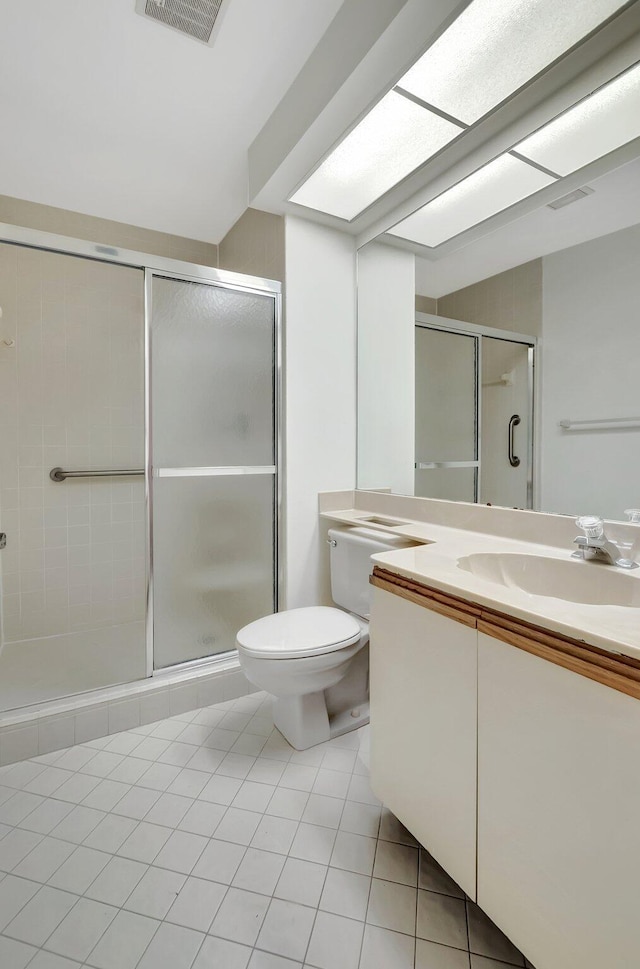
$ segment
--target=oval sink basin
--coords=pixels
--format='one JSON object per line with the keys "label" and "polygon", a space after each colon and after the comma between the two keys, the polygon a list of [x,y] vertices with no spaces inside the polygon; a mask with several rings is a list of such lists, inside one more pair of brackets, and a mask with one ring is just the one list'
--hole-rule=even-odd
{"label": "oval sink basin", "polygon": [[617,570],[612,566],[524,554],[494,553],[477,553],[458,559],[457,567],[483,580],[509,588],[516,588],[530,595],[555,598],[582,604],[633,607],[640,607],[640,580]]}

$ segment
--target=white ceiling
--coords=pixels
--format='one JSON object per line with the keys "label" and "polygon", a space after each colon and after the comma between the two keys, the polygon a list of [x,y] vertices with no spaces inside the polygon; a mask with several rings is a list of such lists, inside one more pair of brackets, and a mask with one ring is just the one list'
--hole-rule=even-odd
{"label": "white ceiling", "polygon": [[416,257],[416,293],[437,298],[528,261],[618,230],[640,223],[640,158],[589,183],[594,193],[564,208],[554,210],[545,205],[450,254],[434,261]]}
{"label": "white ceiling", "polygon": [[0,132],[0,193],[210,242],[218,242],[247,206],[247,149],[279,102],[340,7],[343,0],[310,3],[294,0],[232,0],[211,49],[136,14],[134,0],[0,0]]}
{"label": "white ceiling", "polygon": [[[315,4],[293,0],[231,0],[213,47],[209,48],[135,14],[135,0],[0,0],[0,132],[0,193],[211,242],[218,242],[248,205],[247,150],[286,93],[339,9],[348,7],[348,0],[323,0]],[[596,194],[559,211],[541,208],[436,261],[416,259],[417,291],[437,297],[539,256],[640,222],[640,164],[638,160],[592,183]],[[404,13],[412,4],[395,3]]]}

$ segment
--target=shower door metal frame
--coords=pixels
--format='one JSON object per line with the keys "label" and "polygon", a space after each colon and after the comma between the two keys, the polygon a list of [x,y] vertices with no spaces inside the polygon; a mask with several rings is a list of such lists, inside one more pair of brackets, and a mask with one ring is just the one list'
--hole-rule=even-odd
{"label": "shower door metal frame", "polygon": [[[273,600],[276,609],[280,608],[281,577],[281,552],[282,456],[281,414],[282,388],[281,294],[277,289],[253,285],[255,281],[245,277],[238,277],[242,282],[232,282],[228,277],[232,274],[224,274],[227,278],[207,278],[145,267],[144,328],[145,390],[145,478],[147,521],[147,566],[148,570],[146,628],[146,659],[147,677],[154,677],[178,670],[211,665],[219,658],[228,657],[230,650],[173,664],[159,669],[154,669],[154,618],[153,605],[154,587],[153,564],[153,478],[240,475],[272,475],[274,479],[274,516],[273,529],[274,551],[274,577]],[[166,468],[154,469],[152,465],[152,443],[151,398],[152,391],[151,362],[152,290],[154,277],[187,282],[272,298],[274,305],[273,383],[274,403],[274,464],[269,466]]]}
{"label": "shower door metal frame", "polygon": [[482,345],[479,336],[474,333],[465,333],[458,329],[452,329],[445,326],[428,324],[419,321],[417,313],[415,325],[416,329],[430,330],[468,337],[473,340],[474,350],[473,366],[474,392],[474,460],[437,461],[431,462],[415,461],[414,471],[425,470],[474,468],[473,502],[477,502],[480,491],[481,465],[480,455],[481,451],[481,443],[482,419],[480,397],[481,391],[479,375],[482,369]]}
{"label": "shower door metal frame", "polygon": [[275,343],[274,347],[275,505],[274,538],[274,599],[277,610],[281,607],[284,587],[282,555],[283,541],[283,393],[282,284],[278,281],[229,271],[141,251],[112,246],[40,230],[0,222],[0,242],[33,249],[63,254],[140,270],[145,274],[144,284],[145,302],[144,314],[145,478],[146,563],[147,573],[146,604],[146,679],[176,672],[227,663],[230,651],[174,665],[157,671],[153,671],[153,641],[149,634],[149,625],[152,620],[152,583],[151,543],[149,523],[151,512],[149,463],[150,451],[150,431],[148,419],[150,367],[148,332],[147,280],[149,273],[272,297],[274,304]]}
{"label": "shower door metal frame", "polygon": [[[478,502],[481,496],[482,461],[481,456],[482,428],[482,350],[483,338],[496,339],[501,341],[521,344],[527,346],[527,392],[528,412],[526,424],[527,434],[526,454],[527,458],[527,468],[526,487],[528,510],[533,510],[537,499],[534,462],[535,430],[536,422],[534,409],[539,398],[539,370],[536,364],[537,352],[539,344],[538,338],[514,331],[509,331],[494,327],[485,326],[423,313],[415,313],[416,327],[472,337],[476,339],[475,372],[475,390],[476,462],[464,462],[464,466],[476,466],[474,502]],[[438,465],[442,467],[457,465],[462,466],[460,462],[445,462]]]}

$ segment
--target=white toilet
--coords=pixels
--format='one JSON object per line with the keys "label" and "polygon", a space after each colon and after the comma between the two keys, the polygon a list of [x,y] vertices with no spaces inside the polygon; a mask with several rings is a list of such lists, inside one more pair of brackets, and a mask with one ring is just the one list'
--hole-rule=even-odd
{"label": "white toilet", "polygon": [[343,609],[328,607],[311,607],[289,610],[264,617],[242,628],[237,635],[237,646],[241,664],[249,680],[256,686],[274,695],[274,723],[291,745],[302,750],[359,727],[369,721],[368,684],[369,659],[368,652],[369,633],[371,555],[416,544],[402,538],[359,527],[329,530],[332,599]]}

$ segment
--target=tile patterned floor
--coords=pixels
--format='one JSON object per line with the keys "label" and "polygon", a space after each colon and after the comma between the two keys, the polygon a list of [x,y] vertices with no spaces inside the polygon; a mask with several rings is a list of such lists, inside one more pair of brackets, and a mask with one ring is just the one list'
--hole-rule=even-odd
{"label": "tile patterned floor", "polygon": [[272,726],[270,700],[262,693],[240,698],[0,769],[0,966],[4,969],[297,969],[493,969],[530,965],[373,795],[367,780],[366,755],[367,727],[305,752],[295,752]]}

